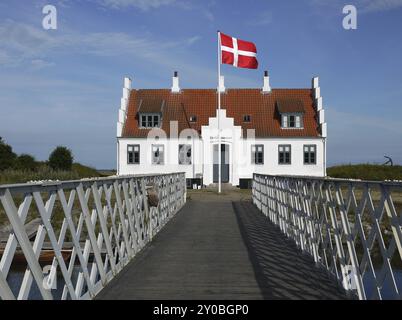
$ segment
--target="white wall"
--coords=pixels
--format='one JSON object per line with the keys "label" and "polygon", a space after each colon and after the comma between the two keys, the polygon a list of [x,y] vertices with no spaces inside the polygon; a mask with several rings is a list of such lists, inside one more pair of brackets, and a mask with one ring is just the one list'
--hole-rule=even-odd
{"label": "white wall", "polygon": [[[178,139],[158,139],[160,140],[141,138],[119,138],[118,149],[119,147],[119,154],[118,175],[136,174],[152,174],[176,172],[186,172],[186,178],[195,178],[197,174],[202,174],[202,161],[195,159],[195,155],[199,155],[202,154],[202,141],[198,140]],[[193,145],[192,149],[193,165],[178,165],[178,150],[179,144],[189,144]],[[165,145],[164,165],[156,165],[152,164],[151,152],[152,152],[152,144]],[[137,144],[140,145],[140,164],[127,164],[127,145]]]}
{"label": "white wall", "polygon": [[[248,167],[239,167],[239,178],[251,178],[253,172],[262,174],[283,175],[294,175],[317,176],[324,176],[324,147],[322,138],[273,138],[259,139],[255,139],[255,144],[260,144],[264,145],[264,165],[251,165],[251,150],[249,150],[250,166]],[[285,165],[279,164],[278,146],[282,144],[287,144],[291,145],[291,165]],[[304,153],[303,149],[304,145],[316,145],[316,164],[310,165],[304,164]]]}
{"label": "white wall", "polygon": [[[251,179],[254,173],[282,175],[324,176],[324,138],[254,138],[254,130],[248,130],[247,137],[242,138],[242,131],[240,126],[234,126],[233,118],[226,118],[226,110],[222,109],[220,113],[221,142],[229,145],[229,158],[230,164],[229,177],[231,185],[239,185],[239,179]],[[186,178],[194,178],[202,174],[204,185],[213,184],[213,147],[217,142],[218,135],[217,116],[209,119],[209,126],[202,126],[202,141],[195,135],[190,140],[191,132],[186,130],[176,135],[177,138],[167,139],[163,132],[157,132],[149,138],[118,138],[119,157],[118,173],[122,175],[131,174],[151,174],[177,172],[186,172]],[[179,144],[192,144],[192,165],[178,165],[178,148]],[[165,148],[165,160],[164,165],[153,165],[151,155],[152,144],[163,144]],[[291,144],[291,165],[283,165],[278,163],[278,148],[279,144]],[[140,164],[127,164],[127,148],[128,144],[140,144]],[[264,144],[264,165],[256,165],[252,163],[251,148],[255,144]],[[304,165],[304,145],[316,145],[316,164],[310,165]],[[175,126],[175,124],[171,124],[171,132]],[[161,137],[157,140],[155,136]]]}
{"label": "white wall", "polygon": [[[230,182],[234,185],[239,185],[239,179],[251,179],[253,173],[280,175],[324,176],[324,147],[322,138],[300,138],[296,139],[282,138],[267,138],[248,141],[241,139],[227,142],[229,146],[230,172]],[[185,172],[187,178],[195,178],[199,174],[203,174],[204,184],[208,185],[213,183],[213,145],[217,142],[209,141],[203,142],[195,139],[194,143],[185,139],[173,139],[153,140],[129,138],[119,138],[119,156],[120,160],[119,169],[119,175],[136,174],[151,174],[175,172]],[[192,144],[193,165],[178,165],[178,148],[179,144]],[[165,145],[165,165],[153,165],[151,159],[151,150],[152,144],[161,144]],[[282,165],[278,163],[278,146],[281,144],[291,144],[291,165]],[[256,165],[251,163],[251,145],[260,144],[264,145],[264,165]],[[140,144],[140,164],[127,164],[127,144]],[[303,146],[313,144],[317,146],[316,161],[316,165],[304,165],[304,158]]]}

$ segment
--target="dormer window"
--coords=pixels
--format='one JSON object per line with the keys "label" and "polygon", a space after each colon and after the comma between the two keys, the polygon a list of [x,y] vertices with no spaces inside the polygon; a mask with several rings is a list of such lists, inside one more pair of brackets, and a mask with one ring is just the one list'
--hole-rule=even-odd
{"label": "dormer window", "polygon": [[286,129],[287,128],[291,128],[298,129],[303,128],[303,116],[305,111],[304,106],[302,101],[298,99],[294,99],[288,98],[290,99],[281,99],[277,100],[277,110],[281,117],[281,127]]}
{"label": "dormer window", "polygon": [[243,118],[243,122],[248,123],[252,122],[251,121],[251,116],[249,115],[244,115]]}
{"label": "dormer window", "polygon": [[139,119],[141,128],[149,128],[160,127],[160,114],[156,113],[150,113],[146,114],[140,114]]}
{"label": "dormer window", "polygon": [[197,122],[197,116],[193,115],[191,117],[190,115],[189,121],[193,123],[196,122]]}
{"label": "dormer window", "polygon": [[281,115],[282,121],[282,125],[281,123],[282,128],[303,128],[303,116],[300,114],[283,114]]}

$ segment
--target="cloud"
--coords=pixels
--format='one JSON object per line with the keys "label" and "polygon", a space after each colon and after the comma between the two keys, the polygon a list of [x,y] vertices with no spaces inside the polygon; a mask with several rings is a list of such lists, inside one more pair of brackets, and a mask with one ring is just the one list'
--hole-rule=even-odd
{"label": "cloud", "polygon": [[36,58],[41,56],[41,54],[44,50],[48,50],[55,46],[55,40],[47,33],[42,30],[23,23],[18,23],[11,20],[7,20],[2,24],[0,24],[0,39],[3,39],[0,43],[0,65],[16,66],[27,60],[32,60],[32,58]]}
{"label": "cloud", "polygon": [[215,17],[211,9],[213,7],[216,5],[216,1],[208,1],[210,2],[202,1],[199,3],[193,2],[186,0],[92,0],[104,7],[113,9],[120,10],[128,8],[137,8],[143,11],[148,11],[153,9],[157,9],[163,7],[173,6],[180,9],[185,10],[197,11],[201,16],[210,21],[214,21]]}
{"label": "cloud", "polygon": [[360,2],[362,2],[362,7],[363,11],[368,12],[377,12],[386,11],[399,8],[402,7],[402,0],[365,0]]}
{"label": "cloud", "polygon": [[202,38],[199,36],[194,36],[188,39],[187,40],[187,44],[190,45],[191,45],[200,40]]}
{"label": "cloud", "polygon": [[[400,8],[402,7],[402,0],[355,0],[350,2],[347,4],[355,5],[359,13],[371,13],[387,11]],[[337,12],[341,12],[342,8],[346,5],[345,1],[335,0],[310,0],[310,4],[315,7],[320,8],[331,8],[331,10],[337,9]]]}
{"label": "cloud", "polygon": [[176,3],[176,0],[100,0],[100,3],[104,6],[116,9],[122,9],[130,7],[135,7],[145,11],[152,9],[155,9],[160,7],[163,6],[171,5]]}
{"label": "cloud", "polygon": [[272,12],[268,11],[266,11],[258,14],[252,21],[248,21],[247,24],[251,26],[262,26],[271,24],[273,20]]}
{"label": "cloud", "polygon": [[0,44],[0,65],[11,67],[16,67],[29,64],[31,67],[42,68],[55,64],[46,60],[48,56],[67,53],[70,54],[81,54],[108,57],[127,56],[129,55],[143,59],[149,60],[164,61],[168,55],[168,51],[175,48],[178,50],[192,45],[200,39],[198,35],[176,40],[164,40],[150,34],[135,35],[122,32],[113,32],[83,33],[72,31],[65,33],[50,33],[40,28],[35,28],[30,25],[9,20],[0,25],[0,37],[2,40]]}
{"label": "cloud", "polygon": [[35,59],[31,61],[31,66],[33,70],[39,70],[48,67],[50,67],[56,65],[52,62],[48,62],[44,60],[40,59]]}

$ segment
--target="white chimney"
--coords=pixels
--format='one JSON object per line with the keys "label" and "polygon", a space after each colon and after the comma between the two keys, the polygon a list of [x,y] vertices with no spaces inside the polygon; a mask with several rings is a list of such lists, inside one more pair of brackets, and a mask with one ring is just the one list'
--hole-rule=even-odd
{"label": "white chimney", "polygon": [[179,83],[178,72],[176,71],[175,70],[174,75],[172,79],[172,85],[171,92],[174,93],[179,93],[180,91]]}
{"label": "white chimney", "polygon": [[263,93],[270,93],[271,91],[270,81],[268,71],[264,71],[263,87],[262,89]]}
{"label": "white chimney", "polygon": [[218,89],[218,92],[225,92],[224,78],[225,77],[221,75],[219,79],[219,85],[217,89]]}

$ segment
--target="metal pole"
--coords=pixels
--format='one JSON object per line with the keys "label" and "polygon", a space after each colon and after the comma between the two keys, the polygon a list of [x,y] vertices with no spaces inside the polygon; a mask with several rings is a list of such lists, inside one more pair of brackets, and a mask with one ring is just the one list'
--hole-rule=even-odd
{"label": "metal pole", "polygon": [[220,123],[220,119],[221,99],[220,87],[221,65],[221,48],[220,37],[220,33],[218,30],[218,112],[217,116],[218,124],[218,193],[221,193],[221,142]]}

